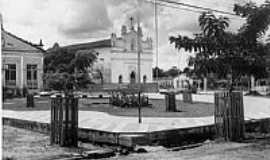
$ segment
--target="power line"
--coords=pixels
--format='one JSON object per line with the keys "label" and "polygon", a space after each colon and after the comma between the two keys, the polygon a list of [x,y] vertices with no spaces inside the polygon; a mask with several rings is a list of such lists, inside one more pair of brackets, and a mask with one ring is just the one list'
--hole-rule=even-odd
{"label": "power line", "polygon": [[158,1],[167,3],[177,5],[184,6],[186,7],[198,9],[206,11],[211,11],[224,14],[235,16],[239,16],[235,14],[227,11],[218,10],[206,7],[199,6],[185,3],[172,1],[170,0],[158,0]]}
{"label": "power line", "polygon": [[[155,4],[155,3],[160,6],[172,8],[180,10],[189,11],[189,12],[198,13],[200,14],[204,12],[205,10],[204,11],[191,9],[189,8],[185,8],[181,7],[178,5],[179,6],[169,4],[169,5],[162,2],[154,2],[150,0],[150,1],[145,0],[145,2]],[[245,19],[241,17],[234,18],[230,17],[230,19],[238,20]],[[235,14],[234,16],[236,16]]]}
{"label": "power line", "polygon": [[156,3],[157,5],[167,7],[181,10],[188,11],[196,13],[201,13],[204,11],[193,10],[188,8],[184,8],[182,7],[169,5],[162,3],[158,2],[154,2],[145,0],[145,2],[151,3],[154,4]]}
{"label": "power line", "polygon": [[[226,8],[227,7],[231,6],[233,9],[234,5],[235,4],[237,3],[236,0],[233,1],[235,2],[231,2],[231,3],[227,1],[223,0],[222,2],[219,0],[216,1],[218,3],[226,4]],[[200,0],[200,2],[208,3],[209,5],[209,3],[213,4],[214,6],[215,2],[214,0]],[[197,1],[195,0],[194,0],[195,2]],[[214,2],[214,3],[210,3],[212,2]]]}
{"label": "power line", "polygon": [[[156,5],[166,7],[177,9],[185,11],[187,11],[195,13],[200,13],[207,11],[211,11],[220,13],[228,15],[237,17],[238,18],[234,18],[230,17],[230,19],[240,20],[241,19],[246,19],[244,18],[239,16],[233,13],[225,11],[219,10],[215,10],[210,8],[197,6],[196,5],[187,4],[185,4],[190,6],[187,6],[178,4],[174,4],[174,2],[174,1],[164,0],[143,0],[148,3],[153,3],[151,4]],[[185,8],[179,6],[182,6],[189,7],[189,8]],[[128,9],[123,12],[131,11]],[[191,8],[195,8],[197,10],[191,9],[189,9]],[[191,7],[192,6],[196,6],[197,7]],[[175,2],[176,3],[181,3],[179,2]],[[157,2],[158,1],[160,2]]]}

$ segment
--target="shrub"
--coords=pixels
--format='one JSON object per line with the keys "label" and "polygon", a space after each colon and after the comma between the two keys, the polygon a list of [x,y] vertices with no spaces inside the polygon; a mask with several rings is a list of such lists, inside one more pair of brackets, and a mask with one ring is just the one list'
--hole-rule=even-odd
{"label": "shrub", "polygon": [[13,98],[15,95],[15,90],[12,88],[5,87],[4,91],[4,95],[5,94],[7,98]]}

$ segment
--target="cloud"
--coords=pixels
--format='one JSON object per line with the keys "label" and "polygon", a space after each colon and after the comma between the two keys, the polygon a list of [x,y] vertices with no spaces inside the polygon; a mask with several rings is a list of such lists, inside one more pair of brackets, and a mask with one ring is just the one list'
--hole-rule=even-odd
{"label": "cloud", "polygon": [[[107,37],[113,32],[120,34],[122,24],[128,25],[130,16],[136,19],[136,15],[140,14],[140,19],[143,30],[145,36],[151,36],[155,43],[154,5],[143,0],[139,0],[142,2],[140,9],[137,10],[137,0],[0,0],[0,10],[3,15],[4,27],[7,30],[21,37],[33,42],[38,42],[41,37],[47,48],[52,46],[55,41],[62,45],[66,45],[76,43],[83,43]],[[181,66],[186,64],[186,58],[190,53],[176,50],[173,45],[169,45],[169,36],[178,34],[190,36],[200,31],[198,24],[198,18],[199,14],[185,10],[158,6],[159,36],[159,64],[161,67],[168,68],[172,66]],[[198,1],[192,0],[176,0],[181,2],[205,7],[232,12],[234,3],[243,3],[247,0],[222,0],[216,1],[202,0]],[[234,16],[229,16],[231,18],[230,31],[236,31],[244,21]],[[255,0],[261,3],[265,0]],[[182,58],[179,58],[179,52],[181,52]],[[153,66],[155,66],[155,54],[154,61]]]}
{"label": "cloud", "polygon": [[[159,17],[159,47],[158,45],[159,51],[159,66],[167,69],[173,66],[177,66],[182,69],[187,66],[187,61],[189,57],[194,55],[194,53],[190,53],[183,50],[179,50],[175,49],[173,45],[169,45],[168,39],[170,35],[171,36],[183,35],[188,36],[193,36],[194,33],[200,33],[200,28],[198,22],[198,18],[200,13],[189,11],[183,10],[178,8],[174,8],[162,7],[164,9],[160,12]],[[190,0],[180,0],[179,2],[187,3],[205,7],[212,8],[219,10],[224,10],[229,12],[233,12],[233,4],[240,0],[233,0],[231,1],[223,0],[212,2],[205,0],[198,1]],[[243,23],[245,21],[240,18],[233,16],[228,16],[230,19],[230,26],[228,30],[236,32]],[[154,62],[153,67],[156,63],[155,56],[154,55]],[[218,17],[221,14],[217,14]],[[182,7],[185,9],[187,8]]]}
{"label": "cloud", "polygon": [[108,14],[104,0],[93,0],[89,1],[81,0],[74,0],[69,3],[66,7],[68,7],[65,14],[61,19],[62,19],[61,23],[58,28],[61,33],[62,33],[69,38],[80,38],[80,39],[92,37],[102,34],[106,31],[108,31],[112,26],[112,21],[109,17]]}
{"label": "cloud", "polygon": [[25,2],[26,1],[14,0],[1,0],[0,4],[0,8],[2,13],[4,17],[4,21],[7,22],[15,23],[15,22],[25,26],[29,25],[33,25],[42,21],[42,19],[40,19],[35,15],[40,15],[41,12],[44,7],[45,4],[46,6],[47,1],[39,0],[28,0]]}
{"label": "cloud", "polygon": [[120,32],[121,25],[125,25],[129,26],[130,24],[130,17],[133,17],[135,25],[138,21],[137,17],[140,17],[140,23],[143,28],[144,32],[148,34],[149,35],[153,33],[154,19],[154,5],[150,3],[145,2],[147,1],[140,0],[141,4],[139,5],[138,6],[137,0],[108,0],[107,2],[106,0],[108,6],[107,8],[109,13],[109,17],[114,20],[113,26],[113,30],[118,33]]}
{"label": "cloud", "polygon": [[41,38],[45,44],[45,48],[51,47],[55,41],[61,45],[64,45],[81,42],[91,41],[92,38],[95,39],[110,35],[110,30],[112,27],[113,19],[109,18],[107,10],[107,6],[104,0],[30,0],[0,0],[0,9],[3,16],[4,26],[5,29],[21,37],[33,42],[38,42]]}

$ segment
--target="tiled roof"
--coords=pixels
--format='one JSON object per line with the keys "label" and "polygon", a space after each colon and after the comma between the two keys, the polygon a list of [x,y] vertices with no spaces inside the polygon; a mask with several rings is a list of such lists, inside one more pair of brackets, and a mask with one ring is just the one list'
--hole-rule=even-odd
{"label": "tiled roof", "polygon": [[10,36],[26,44],[31,46],[32,47],[33,47],[38,50],[42,52],[47,52],[45,50],[38,46],[40,45],[36,44],[35,44],[28,41],[13,34],[7,31],[2,28],[1,27],[1,31]]}
{"label": "tiled roof", "polygon": [[100,48],[104,48],[111,47],[111,39],[104,39],[106,40],[101,40],[93,42],[84,43],[71,45],[62,47],[63,48],[65,48],[73,50],[86,50]]}

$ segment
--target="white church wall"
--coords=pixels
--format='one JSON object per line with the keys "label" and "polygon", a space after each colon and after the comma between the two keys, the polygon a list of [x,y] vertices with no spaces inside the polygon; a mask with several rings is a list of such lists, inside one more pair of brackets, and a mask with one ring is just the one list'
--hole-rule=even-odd
{"label": "white church wall", "polygon": [[[133,70],[135,74],[136,81],[138,81],[137,64],[137,31],[134,29],[130,29],[128,33],[128,31],[122,27],[123,32],[121,34],[122,37],[117,38],[117,35],[114,33],[111,34],[111,47],[103,48],[98,48],[94,49],[99,53],[97,61],[94,65],[93,69],[98,69],[102,71],[105,83],[119,83],[119,76],[122,75],[122,83],[126,83],[130,82],[130,75]],[[152,42],[151,38],[146,38],[146,40],[142,40],[141,45],[142,43],[142,49],[143,53],[141,55],[141,82],[143,82],[143,77],[146,76],[146,82],[152,82],[152,67],[153,59]]]}
{"label": "white church wall", "polygon": [[[119,81],[119,76],[122,75],[122,80],[125,84],[126,83],[130,82],[130,75],[133,70],[136,74],[136,79],[138,78],[137,75],[137,54],[135,53],[126,54],[120,53],[113,53],[111,59],[112,80],[113,83],[118,83]],[[146,75],[147,77],[147,82],[152,82],[152,55],[146,54],[142,54],[141,59],[141,83],[143,80],[143,76]]]}

